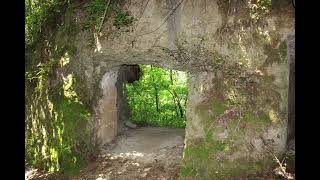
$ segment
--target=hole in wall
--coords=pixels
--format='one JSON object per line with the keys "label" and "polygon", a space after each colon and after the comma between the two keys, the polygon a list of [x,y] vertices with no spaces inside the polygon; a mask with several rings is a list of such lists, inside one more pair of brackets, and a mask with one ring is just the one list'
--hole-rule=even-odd
{"label": "hole in wall", "polygon": [[[156,173],[160,169],[164,169],[165,172],[175,173],[179,172],[179,165],[182,159],[184,144],[186,117],[186,110],[188,90],[187,85],[187,73],[171,69],[164,69],[153,65],[136,64],[132,65],[122,65],[119,70],[116,86],[117,88],[118,132],[113,142],[109,143],[104,148],[108,157],[111,161],[115,159],[121,159],[120,162],[131,162],[126,164],[127,169],[134,169],[133,165],[145,169],[142,175],[148,171],[148,174]],[[130,170],[128,170],[126,176],[130,175]]]}
{"label": "hole in wall", "polygon": [[187,75],[185,72],[169,69],[165,69],[151,65],[140,65],[140,70],[134,69],[132,70],[135,71],[126,78],[130,81],[125,82],[125,92],[127,96],[130,113],[130,121],[141,126],[172,127],[173,128],[184,128],[186,120],[186,110],[188,89],[187,88]]}

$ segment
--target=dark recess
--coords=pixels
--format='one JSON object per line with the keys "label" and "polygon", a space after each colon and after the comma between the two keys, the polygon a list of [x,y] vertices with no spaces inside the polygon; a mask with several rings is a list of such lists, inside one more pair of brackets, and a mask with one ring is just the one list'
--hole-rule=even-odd
{"label": "dark recess", "polygon": [[137,80],[139,80],[142,75],[142,72],[139,66],[140,65],[122,65],[125,67],[124,74],[125,78],[124,78],[128,83],[132,83]]}

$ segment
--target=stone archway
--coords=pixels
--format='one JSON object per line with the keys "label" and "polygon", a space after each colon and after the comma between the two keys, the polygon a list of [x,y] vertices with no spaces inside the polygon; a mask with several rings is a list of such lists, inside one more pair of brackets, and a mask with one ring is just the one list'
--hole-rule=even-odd
{"label": "stone archway", "polygon": [[[124,121],[129,118],[127,103],[126,98],[123,92],[122,86],[125,80],[124,78],[125,68],[121,65],[112,68],[103,75],[100,82],[100,87],[102,95],[97,104],[95,108],[97,120],[95,125],[96,129],[97,142],[101,145],[111,142],[115,137],[118,133],[122,131]],[[188,97],[186,113],[187,117],[187,122],[197,127],[199,131],[193,128],[190,128],[190,125],[187,125],[188,131],[188,135],[195,136],[201,136],[204,134],[199,132],[203,131],[201,125],[196,122],[200,120],[194,119],[196,113],[195,111],[196,107],[208,98],[212,84],[210,83],[214,74],[205,71],[203,72],[187,71],[190,78],[188,85],[189,92],[188,93]],[[166,68],[171,69],[177,69],[176,67],[168,66],[167,64]],[[165,67],[158,64],[155,64],[159,67]]]}
{"label": "stone archway", "polygon": [[[88,75],[85,83],[90,92],[88,98],[96,100],[92,103],[96,110],[96,133],[102,144],[112,140],[121,128],[117,122],[120,117],[115,111],[117,107],[117,81],[119,77],[119,71],[122,64],[151,64],[161,67],[187,71],[190,77],[187,110],[187,119],[185,151],[185,170],[194,170],[186,173],[191,176],[200,173],[205,177],[225,177],[225,174],[209,174],[213,168],[219,171],[233,172],[229,176],[240,174],[249,169],[253,171],[271,166],[272,160],[265,147],[269,147],[276,154],[280,154],[284,151],[287,137],[288,95],[288,79],[289,73],[286,37],[294,27],[294,15],[291,4],[282,6],[286,11],[275,10],[262,20],[264,25],[255,24],[255,26],[250,26],[252,12],[245,6],[239,6],[218,1],[199,1],[195,2],[187,1],[183,2],[180,10],[173,14],[166,23],[162,23],[168,12],[168,7],[173,7],[163,1],[153,0],[146,5],[145,14],[141,15],[138,3],[133,3],[129,9],[133,15],[141,18],[134,28],[125,27],[121,33],[111,32],[106,28],[105,33],[109,33],[108,37],[96,38],[96,52],[85,48],[80,44],[85,44],[86,40],[80,33],[78,37],[79,49],[86,50],[78,53]],[[197,159],[199,167],[194,166],[190,157]],[[204,159],[209,162],[201,164]],[[236,169],[242,169],[241,173]],[[284,13],[280,15],[275,13]]]}
{"label": "stone archway", "polygon": [[[147,64],[189,72],[187,118],[182,176],[206,179],[225,179],[272,168],[274,155],[281,156],[286,149],[286,141],[294,139],[294,83],[291,84],[294,73],[290,67],[294,66],[293,37],[287,38],[294,30],[295,16],[291,1],[272,2],[250,1],[246,2],[242,1],[201,0],[197,1],[185,0],[153,0],[147,1],[131,0],[130,3],[124,2],[119,6],[131,16],[138,19],[131,24],[115,28],[110,17],[104,23],[98,36],[93,29],[87,29],[81,25],[87,24],[85,16],[88,14],[83,7],[72,9],[75,13],[67,13],[61,18],[66,21],[61,29],[60,26],[50,39],[56,42],[52,49],[70,52],[67,58],[68,65],[57,69],[57,80],[62,81],[61,75],[65,73],[74,75],[76,82],[73,89],[85,107],[93,111],[93,120],[84,125],[93,136],[92,144],[102,145],[111,141],[122,129],[120,121],[126,118],[126,114],[119,111],[125,109],[121,92],[121,65]],[[42,119],[42,104],[37,103],[41,110],[35,113]],[[48,110],[52,109],[52,102],[48,101],[48,105]],[[48,113],[53,119],[54,113]],[[34,111],[31,103],[30,112]],[[71,23],[74,19],[76,23]]]}

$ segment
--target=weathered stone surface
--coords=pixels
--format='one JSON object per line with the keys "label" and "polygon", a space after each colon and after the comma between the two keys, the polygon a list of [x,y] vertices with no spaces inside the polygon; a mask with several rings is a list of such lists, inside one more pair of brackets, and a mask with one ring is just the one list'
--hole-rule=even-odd
{"label": "weathered stone surface", "polygon": [[117,132],[117,124],[118,118],[116,102],[117,100],[117,92],[116,83],[118,75],[118,68],[110,71],[105,74],[101,82],[101,88],[103,96],[99,101],[97,107],[99,110],[97,116],[96,124],[95,126],[95,130],[97,133],[97,141],[102,145],[111,141],[116,136]]}
{"label": "weathered stone surface", "polygon": [[104,143],[110,142],[121,129],[123,122],[128,116],[125,93],[122,86],[121,65],[149,64],[188,72],[189,78],[188,88],[187,121],[185,141],[184,164],[181,175],[192,177],[199,175],[204,179],[221,179],[236,175],[254,172],[271,166],[272,162],[267,150],[271,150],[276,154],[281,154],[285,149],[288,109],[288,94],[289,72],[287,36],[294,31],[294,10],[290,4],[284,2],[279,5],[268,6],[264,9],[255,9],[252,3],[237,1],[204,1],[183,1],[180,6],[168,19],[164,19],[172,7],[180,1],[168,1],[150,0],[142,12],[140,1],[133,0],[128,8],[131,15],[140,19],[130,26],[121,28],[117,30],[111,25],[112,21],[106,21],[102,30],[102,36],[95,37],[95,48],[87,45],[88,39],[92,38],[92,32],[82,31],[75,35],[75,44],[77,51],[70,61],[70,66],[75,75],[82,78],[80,94],[86,102],[90,103],[96,113],[94,131],[99,142]]}

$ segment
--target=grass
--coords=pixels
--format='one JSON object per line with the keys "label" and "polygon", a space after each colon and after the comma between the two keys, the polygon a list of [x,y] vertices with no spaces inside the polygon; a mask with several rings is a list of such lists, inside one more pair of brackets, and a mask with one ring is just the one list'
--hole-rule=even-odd
{"label": "grass", "polygon": [[119,29],[123,26],[126,26],[130,24],[134,21],[134,18],[127,13],[129,12],[125,12],[121,10],[119,10],[113,20],[113,25]]}

